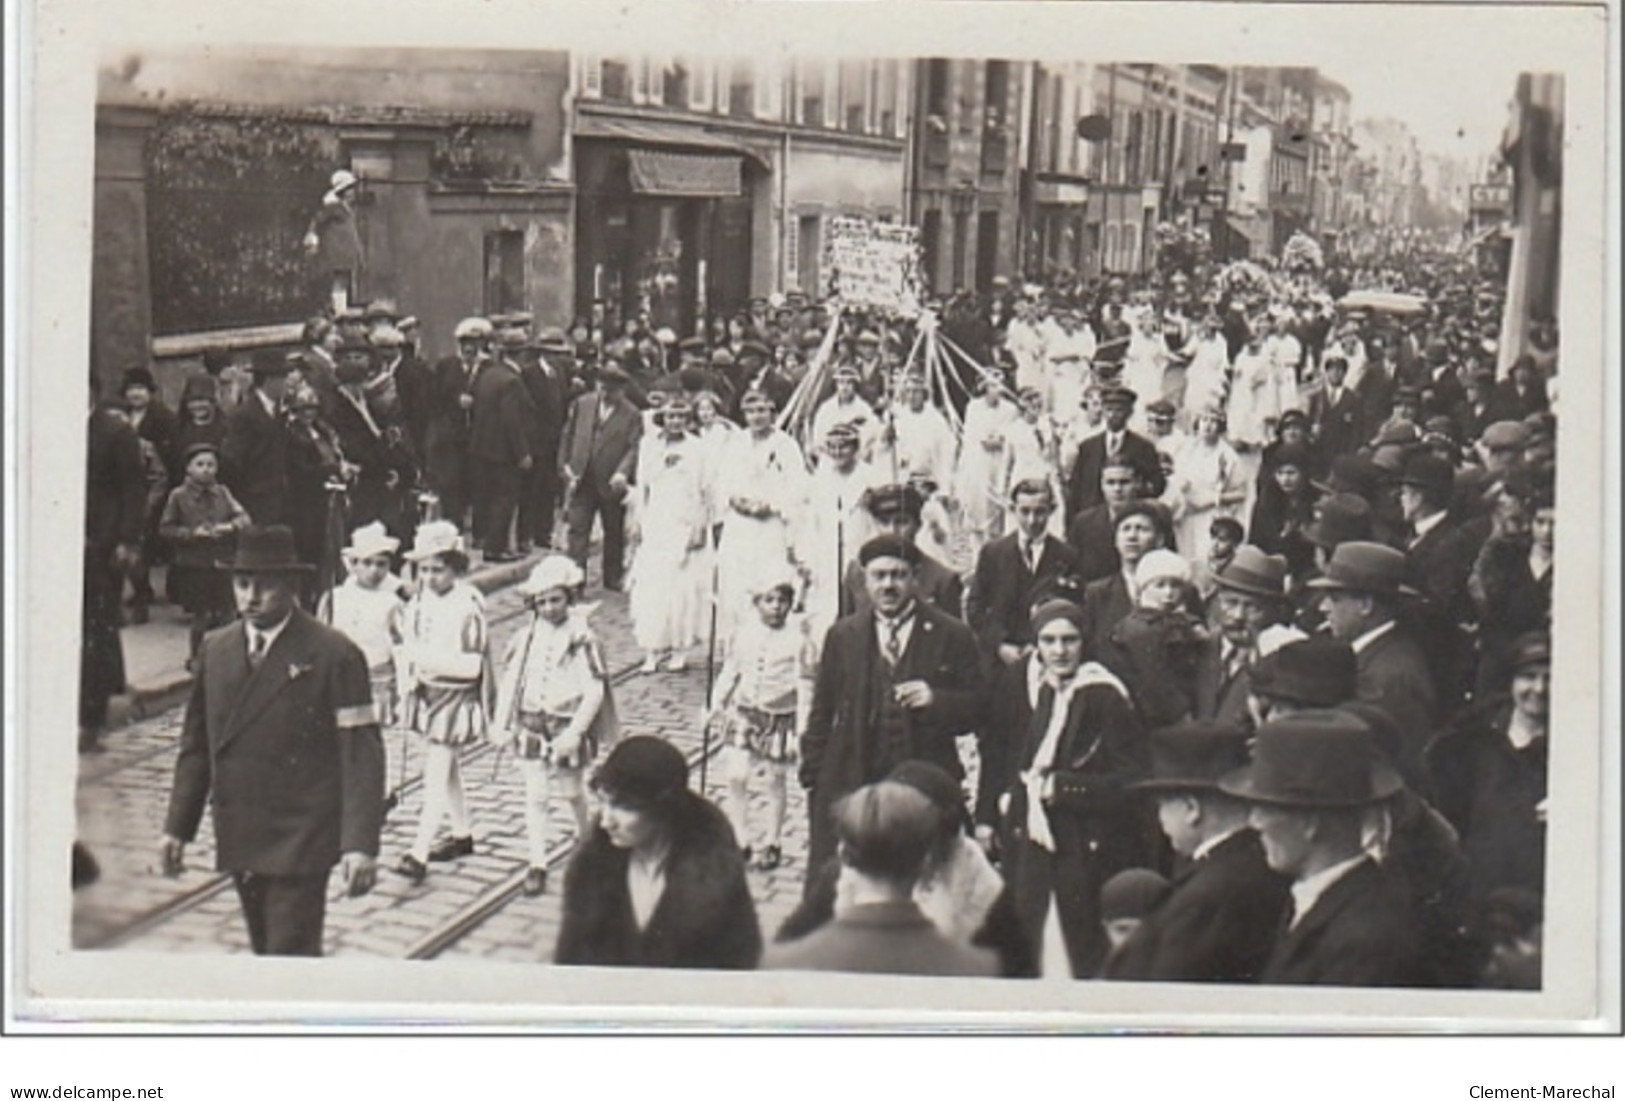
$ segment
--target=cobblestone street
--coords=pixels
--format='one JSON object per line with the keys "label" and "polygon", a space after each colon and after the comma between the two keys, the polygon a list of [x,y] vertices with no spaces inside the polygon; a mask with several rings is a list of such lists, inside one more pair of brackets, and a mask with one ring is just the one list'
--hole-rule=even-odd
{"label": "cobblestone street", "polygon": [[[401,801],[385,821],[378,886],[365,898],[345,898],[335,876],[327,914],[326,949],[329,955],[395,958],[484,958],[527,963],[550,959],[559,921],[564,864],[574,840],[574,820],[564,802],[554,803],[553,871],[546,895],[527,899],[517,890],[527,864],[520,775],[512,756],[482,745],[465,751],[463,762],[477,846],[475,854],[450,864],[433,864],[429,878],[418,887],[388,870],[410,844],[420,804],[418,749],[412,738],[392,730],[385,735],[390,786],[403,785]],[[184,707],[177,707],[112,734],[106,755],[83,762],[77,789],[80,836],[102,865],[102,879],[74,897],[73,940],[76,947],[207,953],[249,951],[247,934],[230,881],[213,871],[213,848],[208,815],[197,841],[187,848],[187,870],[174,880],[159,875],[157,856]],[[593,618],[616,682],[614,692],[624,734],[658,734],[682,748],[697,766],[701,746],[697,719],[703,703],[706,675],[703,648],[683,674],[635,672],[642,655],[632,637],[624,594],[596,592]],[[769,938],[800,895],[806,837],[804,800],[793,786],[784,846],[787,862],[775,871],[749,873],[764,935]],[[496,656],[525,620],[519,599],[510,586],[488,595],[488,610]],[[713,767],[706,794],[721,800],[725,786]]]}

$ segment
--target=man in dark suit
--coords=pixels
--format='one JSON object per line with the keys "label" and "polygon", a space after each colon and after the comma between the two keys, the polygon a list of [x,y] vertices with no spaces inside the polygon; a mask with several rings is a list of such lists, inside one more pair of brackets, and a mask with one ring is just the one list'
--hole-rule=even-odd
{"label": "man in dark suit", "polygon": [[1166,509],[1159,501],[1139,497],[1123,507],[1114,519],[1113,536],[1120,567],[1110,575],[1085,586],[1081,603],[1085,616],[1085,657],[1099,662],[1109,650],[1108,643],[1115,627],[1135,609],[1138,593],[1134,574],[1140,560],[1152,550],[1168,548],[1172,541],[1172,522]]}
{"label": "man in dark suit", "polygon": [[570,407],[561,442],[560,465],[566,485],[569,554],[585,571],[590,537],[595,516],[603,526],[603,583],[608,590],[620,588],[625,562],[625,503],[634,470],[643,421],[624,393],[630,377],[617,360],[608,357],[599,368],[596,391],[577,398]]}
{"label": "man in dark suit", "polygon": [[1496,387],[1496,400],[1498,418],[1521,420],[1533,413],[1548,411],[1549,401],[1544,379],[1532,356],[1525,354],[1519,356],[1510,367],[1509,376]]}
{"label": "man in dark suit", "polygon": [[[919,491],[908,485],[891,484],[876,487],[867,493],[867,507],[878,531],[892,532],[913,546],[921,529],[923,500]],[[923,602],[956,619],[964,619],[964,585],[959,573],[921,551],[914,573],[914,591]],[[851,561],[844,576],[845,606],[859,613],[873,611],[865,570],[859,562]]]}
{"label": "man in dark suit", "polygon": [[194,839],[206,804],[213,804],[218,870],[232,872],[255,954],[321,956],[328,878],[338,864],[348,895],[364,895],[374,884],[384,798],[384,754],[364,655],[352,642],[295,607],[300,574],[310,568],[296,560],[291,530],[277,526],[245,530],[229,570],[241,620],[210,634],[202,646],[181,737],[161,854],[166,875],[181,872],[185,844]]}
{"label": "man in dark suit", "polygon": [[1471,675],[1467,667],[1473,659],[1468,626],[1477,616],[1467,585],[1482,542],[1450,513],[1455,491],[1455,472],[1448,460],[1429,452],[1410,457],[1400,480],[1399,498],[1409,536],[1405,552],[1412,585],[1420,591],[1424,602],[1417,615],[1427,651],[1432,659],[1436,692],[1443,712],[1451,712],[1460,701]]}
{"label": "man in dark suit", "polygon": [[337,348],[337,385],[324,404],[324,414],[337,436],[340,450],[350,471],[347,524],[351,529],[376,521],[384,523],[394,536],[404,541],[410,537],[413,518],[405,502],[405,492],[415,480],[416,468],[405,428],[368,399],[367,384],[373,370],[373,349],[366,341],[346,341]]}
{"label": "man in dark suit", "polygon": [[1308,412],[1312,434],[1321,455],[1328,460],[1339,455],[1352,453],[1368,438],[1363,409],[1357,395],[1345,385],[1348,367],[1347,361],[1340,355],[1328,354],[1324,363],[1324,388],[1308,395]]}
{"label": "man in dark suit", "polygon": [[982,667],[974,636],[968,626],[929,605],[917,596],[918,548],[899,535],[888,533],[871,538],[859,552],[871,608],[838,620],[827,634],[801,750],[800,781],[807,790],[810,832],[807,868],[821,869],[835,849],[830,809],[839,797],[883,778],[901,761],[918,758],[938,765],[956,777],[964,776],[954,738],[975,728],[982,697]]}
{"label": "man in dark suit", "polygon": [[519,528],[520,550],[551,546],[560,487],[557,460],[564,422],[570,400],[570,378],[559,362],[568,354],[569,340],[560,329],[547,329],[519,350],[522,381],[530,397],[534,465],[522,480],[519,503]]}
{"label": "man in dark suit", "polygon": [[509,327],[500,334],[499,355],[483,366],[474,379],[470,445],[471,469],[475,477],[475,514],[484,560],[489,563],[511,562],[519,557],[510,547],[510,534],[517,510],[522,482],[536,467],[533,399],[522,379],[522,367],[513,359],[530,340],[523,329]]}
{"label": "man in dark suit", "polygon": [[1282,556],[1268,555],[1253,545],[1239,547],[1231,562],[1213,578],[1216,588],[1209,615],[1216,629],[1199,654],[1196,672],[1194,717],[1233,723],[1245,721],[1247,714],[1248,671],[1257,659],[1259,634],[1272,625],[1288,622],[1292,609],[1286,594],[1288,564]]}
{"label": "man in dark suit", "polygon": [[110,697],[125,689],[125,670],[122,645],[120,601],[125,574],[138,563],[146,513],[146,486],[139,439],[115,399],[95,403],[88,419],[86,485],[78,747],[80,753],[101,753],[101,737],[106,725]]}
{"label": "man in dark suit", "polygon": [[1079,580],[1086,584],[1111,576],[1122,566],[1115,544],[1114,530],[1117,514],[1136,496],[1138,489],[1138,476],[1132,465],[1120,456],[1105,462],[1100,472],[1101,503],[1088,508],[1075,517],[1068,531],[1068,542],[1078,559]]}
{"label": "man in dark suit", "polygon": [[424,465],[428,485],[439,498],[441,516],[465,529],[472,490],[469,471],[474,379],[489,357],[488,350],[494,329],[485,318],[471,317],[460,321],[454,331],[457,355],[440,359],[434,366],[427,401]]}
{"label": "man in dark suit", "polygon": [[1220,791],[1251,804],[1250,823],[1258,832],[1269,868],[1291,879],[1291,914],[1280,929],[1260,979],[1263,983],[1393,987],[1420,985],[1424,971],[1416,917],[1402,884],[1366,851],[1363,835],[1367,809],[1396,796],[1405,787],[1398,773],[1382,760],[1367,726],[1357,719],[1338,711],[1308,711],[1264,724],[1256,733],[1251,764],[1221,779]]}
{"label": "man in dark suit", "polygon": [[1156,800],[1159,823],[1176,855],[1187,862],[1173,880],[1171,892],[1109,961],[1104,977],[1123,980],[1245,983],[1258,981],[1289,901],[1287,881],[1268,866],[1258,834],[1249,826],[1249,805],[1219,791],[1218,780],[1247,764],[1247,731],[1233,724],[1192,722],[1155,731],[1151,737],[1151,777],[1131,786],[1151,794]]}
{"label": "man in dark suit", "polygon": [[1154,444],[1126,427],[1137,398],[1133,390],[1119,386],[1107,389],[1101,396],[1105,420],[1105,431],[1080,443],[1067,488],[1068,515],[1076,516],[1088,508],[1102,502],[1101,473],[1108,459],[1118,459],[1132,466],[1140,479],[1140,492],[1147,497],[1160,497],[1167,483]]}
{"label": "man in dark suit", "polygon": [[1403,552],[1376,543],[1348,542],[1339,546],[1328,561],[1322,577],[1307,582],[1307,588],[1320,594],[1322,609],[1332,636],[1353,646],[1358,664],[1357,699],[1380,706],[1397,724],[1400,732],[1394,760],[1409,787],[1425,796],[1428,791],[1423,755],[1426,745],[1437,732],[1436,696],[1427,655],[1409,628],[1398,621],[1400,602],[1419,595],[1407,582],[1407,564]]}
{"label": "man in dark suit", "polygon": [[985,545],[979,553],[967,600],[967,619],[976,634],[983,655],[992,670],[1015,663],[1032,651],[1030,611],[1034,596],[1060,579],[1068,588],[1078,588],[1079,563],[1076,554],[1066,544],[1045,533],[1056,503],[1049,482],[1034,479],[1020,481],[1011,490],[1011,509],[1017,530]]}
{"label": "man in dark suit", "polygon": [[256,350],[251,361],[252,385],[241,404],[227,417],[220,453],[223,479],[256,524],[276,524],[284,522],[286,505],[288,434],[281,407],[292,366],[283,354],[270,349]]}

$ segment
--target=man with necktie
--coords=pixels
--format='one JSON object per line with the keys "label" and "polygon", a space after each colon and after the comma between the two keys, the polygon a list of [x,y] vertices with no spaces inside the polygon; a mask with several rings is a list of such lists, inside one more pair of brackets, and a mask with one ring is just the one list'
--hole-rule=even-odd
{"label": "man with necktie", "polygon": [[1287,561],[1279,555],[1268,555],[1255,546],[1245,545],[1239,548],[1231,562],[1213,578],[1216,587],[1211,615],[1217,629],[1198,657],[1195,692],[1195,718],[1234,722],[1246,720],[1249,679],[1244,675],[1256,658],[1259,634],[1271,626],[1288,622],[1292,608],[1286,593]]}
{"label": "man with necktie", "polygon": [[213,803],[217,869],[232,873],[255,954],[320,956],[330,871],[338,864],[346,894],[359,897],[373,887],[384,808],[384,755],[365,657],[344,635],[319,623],[296,606],[300,575],[312,567],[297,561],[291,529],[284,526],[250,528],[240,536],[235,559],[227,563],[241,619],[205,637],[181,736],[161,855],[165,875],[180,874],[185,845],[195,838],[206,803]]}
{"label": "man with necktie", "polygon": [[954,738],[975,728],[983,692],[981,662],[971,628],[918,598],[916,572],[921,556],[912,542],[889,532],[870,539],[859,552],[871,606],[839,620],[827,633],[805,735],[802,740],[800,779],[808,794],[810,836],[807,868],[820,870],[834,852],[835,840],[829,810],[841,796],[885,778],[904,759],[929,760],[957,778],[964,776]]}
{"label": "man with necktie", "polygon": [[1012,665],[1031,652],[1032,640],[1030,610],[1036,595],[1061,580],[1068,589],[1081,587],[1078,555],[1065,543],[1047,534],[1047,525],[1056,505],[1050,483],[1034,479],[1019,481],[1011,490],[1011,511],[1018,529],[985,545],[979,554],[967,601],[967,616],[993,672],[997,665]]}
{"label": "man with necktie", "polygon": [[1138,397],[1132,389],[1115,385],[1100,395],[1105,417],[1105,430],[1080,443],[1067,488],[1067,515],[1075,517],[1087,509],[1102,502],[1101,474],[1108,461],[1121,462],[1131,465],[1139,476],[1141,493],[1148,497],[1160,497],[1167,485],[1154,443],[1126,427]]}

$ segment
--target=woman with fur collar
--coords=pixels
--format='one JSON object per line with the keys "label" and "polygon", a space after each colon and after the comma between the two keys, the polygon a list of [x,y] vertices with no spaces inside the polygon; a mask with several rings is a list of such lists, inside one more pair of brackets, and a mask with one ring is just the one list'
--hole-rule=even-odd
{"label": "woman with fur collar", "polygon": [[679,751],[660,738],[639,735],[617,744],[591,782],[602,801],[598,824],[578,849],[565,876],[562,922],[553,962],[574,965],[754,969],[763,950],[760,929],[746,880],[744,861],[731,827],[717,807],[688,789],[688,765]]}

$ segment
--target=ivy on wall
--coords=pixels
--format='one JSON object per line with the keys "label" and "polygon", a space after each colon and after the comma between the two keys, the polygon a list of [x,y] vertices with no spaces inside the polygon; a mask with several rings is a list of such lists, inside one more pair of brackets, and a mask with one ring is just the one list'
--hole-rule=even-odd
{"label": "ivy on wall", "polygon": [[342,157],[337,135],[324,127],[267,117],[218,117],[183,108],[164,113],[149,136],[146,150],[148,250],[151,269],[153,328],[157,335],[301,320],[318,300],[316,281],[300,242]]}

